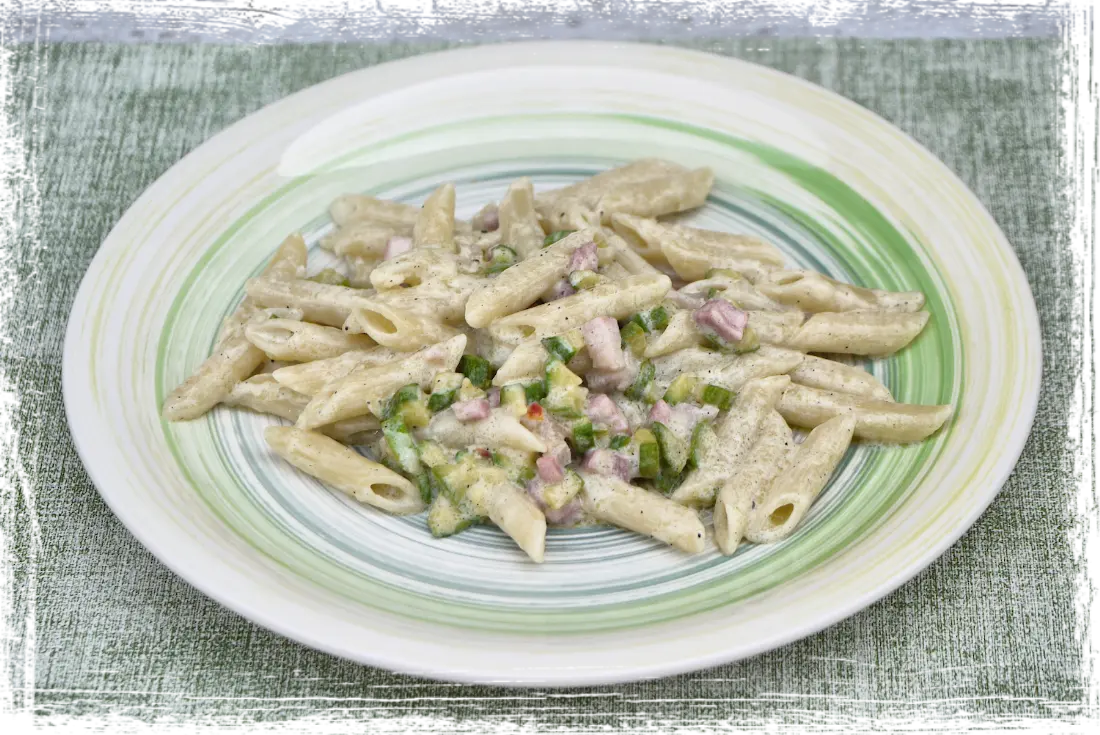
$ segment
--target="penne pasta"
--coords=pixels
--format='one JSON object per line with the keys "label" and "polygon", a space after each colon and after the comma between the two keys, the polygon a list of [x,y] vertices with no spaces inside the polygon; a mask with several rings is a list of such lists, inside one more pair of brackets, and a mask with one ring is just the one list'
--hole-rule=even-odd
{"label": "penne pasta", "polygon": [[425,432],[426,436],[445,445],[458,448],[479,447],[494,449],[504,447],[531,452],[546,452],[546,444],[526,428],[512,415],[500,409],[493,409],[489,417],[478,421],[461,422],[452,411],[445,411],[434,415]]}
{"label": "penne pasta", "polygon": [[770,266],[782,266],[785,257],[775,246],[754,236],[711,231],[661,223],[655,220],[621,213],[611,215],[610,222],[614,230],[644,258],[655,263],[672,263],[665,251],[668,247],[679,262],[675,267],[679,275],[680,271],[703,274],[715,268],[727,268],[726,262],[737,266],[747,260]]}
{"label": "penne pasta", "polygon": [[811,312],[884,311],[917,312],[923,308],[925,299],[921,292],[894,292],[864,288],[840,282],[816,272],[801,270],[778,270],[770,273],[756,284],[760,292],[781,303]]}
{"label": "penne pasta", "polygon": [[800,385],[790,385],[776,407],[788,423],[803,428],[813,428],[839,415],[852,414],[856,418],[855,437],[868,440],[889,443],[899,443],[921,441],[936,432],[950,417],[953,409],[948,405],[916,405],[869,399],[858,396],[827,391]]}
{"label": "penne pasta", "polygon": [[272,359],[294,362],[307,362],[335,357],[350,351],[365,350],[375,345],[373,340],[363,335],[353,335],[332,327],[321,326],[307,322],[278,318],[250,324],[245,329],[245,338]]}
{"label": "penne pasta", "polygon": [[566,275],[571,260],[575,251],[589,243],[595,243],[598,257],[600,250],[608,247],[606,240],[601,232],[595,229],[585,229],[574,233],[543,249],[511,267],[470,295],[465,307],[465,320],[471,327],[480,328],[488,326],[493,320],[518,312],[535,303],[541,295]]}
{"label": "penne pasta", "polygon": [[386,348],[377,347],[367,350],[349,351],[333,358],[277,368],[272,374],[273,378],[281,384],[296,392],[309,396],[316,394],[324,385],[345,376],[355,367],[361,364],[380,365],[402,358],[402,355]]}
{"label": "penne pasta", "polygon": [[[223,400],[237,383],[249,377],[264,362],[265,354],[244,338],[245,325],[255,314],[255,303],[247,297],[224,324],[214,353],[201,364],[192,375],[169,394],[162,407],[162,415],[165,420],[178,421],[195,419],[204,414]],[[261,276],[270,283],[278,283],[304,275],[306,264],[306,248],[303,238],[296,232],[284,239]],[[266,304],[270,306],[284,306],[281,304]]]}
{"label": "penne pasta", "polygon": [[[712,353],[718,357],[715,361],[704,367],[693,367],[686,363],[682,369],[674,371],[663,365],[657,368],[659,374],[685,375],[695,378],[702,384],[713,385],[735,392],[740,391],[749,381],[788,373],[802,363],[806,357],[799,352],[767,345],[763,345],[757,351],[736,355],[728,355],[721,353]],[[658,378],[657,385],[663,385],[663,381]],[[674,360],[667,361],[674,364]]]}
{"label": "penne pasta", "polygon": [[318,433],[285,426],[270,426],[265,431],[265,440],[277,454],[300,470],[345,493],[359,501],[395,514],[410,514],[423,510],[424,504],[416,487],[401,475],[363,456],[330,438]]}
{"label": "penne pasta", "polygon": [[805,352],[816,352],[883,357],[894,353],[906,346],[919,335],[926,325],[930,317],[928,312],[909,313],[905,312],[821,312],[813,315],[787,339],[786,345]]}
{"label": "penne pasta", "polygon": [[602,284],[556,301],[496,319],[489,327],[490,334],[497,340],[512,344],[518,344],[526,340],[560,334],[579,327],[593,318],[605,316],[622,319],[659,302],[672,286],[668,276],[634,276],[630,278]]}
{"label": "penne pasta", "polygon": [[760,435],[742,461],[736,465],[722,486],[715,503],[713,519],[715,539],[720,551],[725,555],[733,555],[744,536],[754,504],[757,500],[770,486],[773,480],[786,464],[789,453],[794,445],[792,432],[780,415],[773,410],[765,418],[761,425]]}
{"label": "penne pasta", "polygon": [[664,160],[655,158],[648,158],[638,160],[625,165],[605,171],[566,187],[542,193],[535,197],[536,209],[541,219],[549,220],[552,215],[552,206],[554,202],[566,200],[574,201],[592,210],[606,192],[619,185],[652,179],[663,175],[688,172],[686,168]]}
{"label": "penne pasta", "polygon": [[467,492],[467,496],[479,510],[511,538],[533,561],[540,563],[544,560],[546,527],[546,518],[528,495],[521,489],[500,475],[504,473],[494,473],[474,484]]}
{"label": "penne pasta", "polygon": [[671,495],[672,500],[685,505],[708,507],[714,503],[716,492],[757,438],[763,421],[775,407],[791,380],[785,374],[748,381],[738,394],[733,407],[716,425],[714,443],[702,448],[698,467],[687,475],[686,479]]}
{"label": "penne pasta", "polygon": [[296,392],[282,385],[270,374],[260,374],[236,384],[222,403],[228,406],[246,408],[257,413],[273,415],[294,422],[309,400],[308,396]]}
{"label": "penne pasta", "polygon": [[337,226],[342,227],[358,222],[365,222],[411,232],[419,213],[418,208],[407,204],[385,200],[362,194],[348,194],[338,197],[331,205],[329,211],[330,217]]}
{"label": "penne pasta", "polygon": [[690,553],[699,553],[704,549],[705,529],[696,512],[658,494],[630,484],[617,478],[587,473],[581,475],[585,484],[582,496],[585,510],[598,520],[648,536]]}
{"label": "penne pasta", "polygon": [[388,348],[399,351],[411,351],[446,340],[460,333],[458,329],[445,324],[435,317],[402,309],[381,300],[375,300],[368,305],[354,310],[345,323],[345,330],[350,333],[368,335],[371,340]]}
{"label": "penne pasta", "polygon": [[356,307],[366,304],[371,292],[353,288],[319,283],[302,279],[285,281],[261,277],[246,282],[246,293],[255,304],[262,307],[283,307],[300,309],[304,320],[322,325],[342,327],[347,318]]}
{"label": "penne pasta", "polygon": [[430,281],[443,282],[455,278],[458,274],[458,261],[456,255],[440,248],[425,248],[411,251],[380,263],[371,270],[370,277],[370,284],[380,291],[402,288],[416,287]]}
{"label": "penne pasta", "polygon": [[452,251],[456,250],[454,241],[455,227],[455,188],[453,184],[447,183],[439,187],[426,199],[418,214],[413,227],[412,239],[414,248],[434,247]]}
{"label": "penne pasta", "polygon": [[538,253],[543,244],[544,236],[535,207],[534,191],[530,179],[522,178],[512,183],[500,204],[498,213],[500,240],[514,249],[520,259],[524,259]]}
{"label": "penne pasta", "polygon": [[793,383],[822,390],[848,394],[870,399],[892,402],[894,400],[888,388],[873,375],[858,367],[811,355],[806,355],[800,364],[788,373]]}
{"label": "penne pasta", "polygon": [[791,312],[800,313],[798,310],[780,303],[763,294],[744,277],[732,278],[728,272],[691,283],[680,289],[680,293],[706,298],[713,298],[712,293],[730,302],[739,309],[752,311]]}
{"label": "penne pasta", "polygon": [[856,420],[851,414],[832,418],[813,429],[803,443],[795,449],[789,463],[775,476],[767,490],[755,505],[745,526],[745,537],[756,543],[772,543],[790,535],[823,489],[846,452],[853,436]]}
{"label": "penne pasta", "polygon": [[388,398],[401,387],[414,382],[427,389],[435,375],[441,372],[454,372],[466,344],[466,335],[458,335],[442,343],[425,348],[401,360],[377,366],[361,364],[353,368],[347,375],[324,386],[311,400],[299,417],[296,425],[302,429],[310,429],[370,413],[380,417]]}
{"label": "penne pasta", "polygon": [[374,261],[381,258],[390,239],[394,237],[411,235],[411,228],[397,228],[368,221],[356,221],[339,228],[321,240],[321,247],[337,255],[354,257]]}
{"label": "penne pasta", "polygon": [[658,217],[701,207],[705,202],[714,182],[714,172],[708,168],[701,168],[690,171],[667,173],[643,181],[618,183],[601,197],[596,206],[600,222],[610,225],[613,214],[625,214],[643,217]]}

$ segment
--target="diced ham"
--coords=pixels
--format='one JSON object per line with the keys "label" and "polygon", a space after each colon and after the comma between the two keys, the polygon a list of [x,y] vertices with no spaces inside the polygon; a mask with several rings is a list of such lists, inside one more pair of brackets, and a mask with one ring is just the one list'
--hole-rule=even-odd
{"label": "diced ham", "polygon": [[491,408],[488,400],[484,398],[479,398],[458,402],[453,404],[452,408],[457,419],[462,422],[471,422],[481,420],[489,417]]}
{"label": "diced ham", "polygon": [[603,425],[613,432],[621,433],[629,430],[628,422],[620,409],[610,397],[601,393],[590,393],[586,400],[585,414],[594,423]]}
{"label": "diced ham", "polygon": [[585,378],[586,384],[590,391],[601,393],[608,393],[626,390],[636,378],[638,366],[628,361],[627,367],[617,370],[591,370],[587,372]]}
{"label": "diced ham", "polygon": [[672,409],[670,405],[663,400],[658,400],[651,408],[648,419],[652,423],[659,422],[667,425],[671,419],[672,415]]}
{"label": "diced ham", "polygon": [[388,239],[383,252],[383,260],[389,260],[412,250],[413,244],[412,239],[406,236],[393,236]]}
{"label": "diced ham", "polygon": [[576,293],[576,291],[569,283],[566,279],[560,279],[551,289],[548,298],[551,301],[570,296]]}
{"label": "diced ham", "polygon": [[499,215],[498,208],[494,205],[490,204],[485,207],[474,216],[471,221],[471,226],[475,229],[486,232],[491,232],[499,229]]}
{"label": "diced ham", "polygon": [[588,242],[577,248],[572,254],[568,268],[569,273],[580,270],[596,271],[599,266],[596,242]]}
{"label": "diced ham", "polygon": [[490,407],[493,408],[499,407],[501,402],[501,393],[500,388],[495,387],[488,390],[487,397]]}
{"label": "diced ham", "polygon": [[587,452],[581,465],[585,469],[596,474],[617,477],[625,481],[629,481],[633,475],[634,470],[631,458],[621,453],[607,449],[594,449]]}
{"label": "diced ham", "polygon": [[705,303],[705,298],[699,295],[686,293],[684,291],[670,290],[666,297],[669,301],[682,308],[692,310],[702,307]]}
{"label": "diced ham", "polygon": [[536,462],[536,466],[539,478],[544,482],[550,484],[561,482],[564,478],[564,469],[556,457],[544,453]]}
{"label": "diced ham", "polygon": [[621,341],[617,321],[610,317],[599,317],[584,324],[581,329],[584,340],[594,367],[599,370],[618,370],[625,367],[626,363],[621,346]]}
{"label": "diced ham", "polygon": [[742,338],[744,329],[748,322],[748,314],[738,309],[727,301],[720,299],[710,299],[701,307],[694,312],[694,320],[699,327],[714,334],[718,337],[728,342],[737,342]]}

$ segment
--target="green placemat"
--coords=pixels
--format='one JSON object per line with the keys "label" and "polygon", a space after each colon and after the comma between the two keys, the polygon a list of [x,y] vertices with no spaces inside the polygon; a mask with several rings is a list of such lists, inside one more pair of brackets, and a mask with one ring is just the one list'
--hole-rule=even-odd
{"label": "green placemat", "polygon": [[166,570],[129,535],[101,501],[70,444],[60,394],[62,340],[66,317],[80,279],[106,233],[141,191],[188,151],[231,122],[291,92],[341,73],[439,46],[343,46],[271,47],[50,45],[18,52],[16,115],[27,131],[41,213],[15,244],[19,282],[0,365],[21,393],[19,457],[34,492],[10,538],[25,559],[32,551],[32,509],[42,541],[36,555],[34,632],[33,707],[45,725],[76,717],[89,724],[115,717],[109,732],[123,732],[125,721],[238,724],[310,719],[289,730],[388,732],[751,732],[781,723],[821,732],[906,724],[948,729],[1076,716],[1083,693],[1081,649],[1074,635],[1074,559],[1069,539],[1075,506],[1067,434],[1068,404],[1080,362],[1071,352],[1073,274],[1059,165],[1061,50],[1055,41],[909,42],[757,39],[696,45],[792,72],[856,100],[912,134],[955,170],[989,208],[1016,249],[1032,284],[1044,328],[1044,386],[1034,431],[1011,482],[973,529],[929,569],[878,604],[818,635],[755,659],[672,679],[573,691],[527,691],[430,683],[352,664],[284,640],[219,607]]}

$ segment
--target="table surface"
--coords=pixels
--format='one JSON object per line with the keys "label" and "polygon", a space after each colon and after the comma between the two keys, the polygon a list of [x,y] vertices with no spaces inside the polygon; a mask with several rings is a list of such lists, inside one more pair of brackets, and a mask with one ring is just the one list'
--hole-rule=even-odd
{"label": "table surface", "polygon": [[946,38],[988,38],[1057,36],[1066,14],[1061,0],[1016,0],[1008,4],[976,0],[832,0],[792,2],[788,0],[434,0],[311,0],[297,3],[280,0],[139,0],[114,3],[19,4],[13,8],[16,38],[63,41],[132,42],[349,42],[410,40],[445,41],[600,38],[606,40],[646,38],[689,42],[702,35],[725,38],[750,36],[777,37]]}
{"label": "table surface", "polygon": [[779,724],[821,732],[921,723],[948,731],[1041,718],[1069,723],[1083,711],[1082,649],[1075,635],[1072,454],[1067,439],[1070,400],[1079,363],[1069,344],[1074,320],[1074,272],[1059,159],[1061,48],[1056,40],[919,41],[750,38],[690,44],[788,71],[846,95],[910,133],[953,169],[987,206],[1015,248],[1033,288],[1044,331],[1044,381],[1035,427],[1014,475],[978,523],[931,567],[882,601],[820,634],[754,659],[665,680],[554,692],[433,683],[359,666],[300,646],[256,626],[204,597],[159,564],[113,517],[86,476],[68,435],[60,393],[62,336],[76,288],[100,242],[144,188],[208,136],[270,101],[348,70],[441,47],[437,44],[235,46],[231,45],[40,44],[16,49],[15,122],[28,132],[28,195],[14,252],[17,281],[0,368],[19,394],[16,447],[30,493],[16,503],[11,545],[23,561],[14,570],[36,601],[31,618],[34,648],[23,700],[47,723],[116,721],[110,732],[124,732],[155,721],[236,725],[297,720],[303,732],[351,731],[353,721],[371,720],[371,732],[665,732],[774,731]]}

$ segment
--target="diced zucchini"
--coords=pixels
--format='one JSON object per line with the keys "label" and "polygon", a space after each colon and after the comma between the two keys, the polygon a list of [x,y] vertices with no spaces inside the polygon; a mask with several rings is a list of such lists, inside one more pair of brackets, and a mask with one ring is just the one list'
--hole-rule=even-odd
{"label": "diced zucchini", "polygon": [[492,453],[492,461],[494,465],[505,471],[509,480],[520,485],[525,485],[534,476],[536,469],[535,461],[537,456],[533,453],[507,448],[502,448]]}
{"label": "diced zucchini", "polygon": [[445,410],[457,400],[458,391],[464,379],[463,374],[447,372],[437,374],[433,380],[432,393],[428,400],[427,406],[431,412],[436,413]]}
{"label": "diced zucchini", "polygon": [[424,470],[414,478],[422,501],[426,504],[431,504],[433,497],[433,490],[434,484],[432,478],[432,474],[430,470]]}
{"label": "diced zucchini", "polygon": [[636,324],[647,333],[657,330],[661,330],[667,327],[670,316],[667,308],[662,305],[655,307],[647,312],[639,312],[630,317],[629,322]]}
{"label": "diced zucchini", "polygon": [[706,334],[704,337],[704,343],[708,346],[720,351],[738,354],[752,352],[758,349],[760,345],[759,339],[755,330],[750,326],[746,326],[743,331],[741,339],[735,342],[729,342],[713,334]]}
{"label": "diced zucchini", "polygon": [[543,247],[546,247],[555,243],[563,239],[574,232],[576,230],[560,230],[551,233],[544,238]]}
{"label": "diced zucchini", "polygon": [[406,426],[410,428],[421,428],[427,425],[431,417],[430,411],[418,385],[410,384],[401,388],[391,398],[384,411],[384,419],[399,416],[403,419]]}
{"label": "diced zucchini", "polygon": [[625,395],[629,398],[636,400],[643,400],[646,396],[647,389],[654,382],[656,371],[654,366],[651,361],[645,360],[640,365],[637,376],[633,382],[626,390]]}
{"label": "diced zucchini", "polygon": [[422,466],[419,459],[415,441],[401,416],[397,415],[382,422],[382,430],[387,444],[402,472],[410,477],[414,477],[422,472]]}
{"label": "diced zucchini", "polygon": [[547,485],[543,488],[542,493],[543,500],[550,509],[557,510],[563,507],[579,494],[584,487],[583,481],[579,475],[571,469],[566,469],[563,479],[559,482]]}
{"label": "diced zucchini", "polygon": [[683,482],[683,475],[672,471],[670,467],[663,467],[654,481],[654,488],[658,491],[664,494],[669,494],[677,488]]}
{"label": "diced zucchini", "polygon": [[642,428],[635,432],[632,441],[636,446],[639,460],[639,476],[646,478],[656,478],[660,472],[660,447],[654,434],[650,429]]}
{"label": "diced zucchini", "polygon": [[330,285],[342,286],[346,287],[350,285],[347,278],[336,270],[331,268],[326,268],[315,275],[306,279],[315,282]]}
{"label": "diced zucchini", "polygon": [[689,444],[676,435],[664,423],[656,422],[651,426],[660,448],[661,457],[665,465],[677,474],[681,473],[688,461],[689,449]]}
{"label": "diced zucchini", "polygon": [[519,418],[526,414],[528,403],[526,399],[524,386],[519,383],[511,383],[501,388],[501,407],[508,411],[514,417]]}
{"label": "diced zucchini", "polygon": [[461,401],[467,401],[485,397],[487,392],[477,387],[466,377],[456,393],[456,400]]}
{"label": "diced zucchini", "polygon": [[728,410],[733,401],[733,393],[726,389],[716,385],[709,384],[703,387],[701,394],[701,399],[702,403],[715,406],[721,410]]}
{"label": "diced zucchini", "polygon": [[583,380],[577,375],[567,368],[563,362],[559,360],[552,360],[548,362],[546,369],[546,378],[549,390],[556,388],[567,387],[577,387],[583,385]]}
{"label": "diced zucchini", "polygon": [[620,335],[623,348],[631,351],[635,357],[641,358],[644,354],[647,344],[646,334],[644,329],[636,322],[630,320],[620,331]]}
{"label": "diced zucchini", "polygon": [[689,448],[688,466],[694,470],[703,464],[705,457],[717,440],[712,424],[708,421],[700,421],[693,430]]}
{"label": "diced zucchini", "polygon": [[691,376],[685,375],[680,375],[672,381],[669,387],[665,392],[663,398],[669,405],[674,405],[691,399],[694,393],[698,383],[697,379]]}
{"label": "diced zucchini", "polygon": [[402,387],[391,396],[384,409],[382,418],[387,419],[395,415],[398,409],[406,402],[419,400],[421,395],[419,385],[412,383]]}
{"label": "diced zucchini", "polygon": [[567,278],[570,285],[576,290],[583,290],[592,288],[595,286],[608,281],[606,277],[594,271],[581,269],[571,272]]}
{"label": "diced zucchini", "polygon": [[651,405],[656,403],[662,396],[659,386],[655,381],[649,383],[643,392],[642,401]]}
{"label": "diced zucchini", "polygon": [[574,454],[580,456],[591,449],[595,447],[595,434],[592,423],[587,419],[579,419],[573,423],[570,443],[571,443]]}
{"label": "diced zucchini", "polygon": [[551,359],[546,368],[546,381],[548,389],[544,402],[546,409],[563,418],[575,419],[583,416],[585,402],[588,391],[582,387],[583,380],[570,370],[560,361],[556,359]]}
{"label": "diced zucchini", "polygon": [[559,336],[544,338],[542,344],[551,357],[567,364],[584,345],[583,335],[578,328]]}
{"label": "diced zucchini", "polygon": [[490,363],[482,357],[465,353],[461,358],[458,364],[458,372],[462,374],[476,387],[484,390],[490,387],[494,371]]}
{"label": "diced zucchini", "polygon": [[456,534],[481,521],[481,517],[472,508],[468,503],[454,503],[446,494],[438,494],[433,501],[428,512],[427,523],[430,531],[434,537],[441,538]]}
{"label": "diced zucchini", "polygon": [[422,463],[428,467],[433,468],[448,464],[454,461],[453,454],[436,442],[428,441],[422,441],[417,443],[418,456]]}
{"label": "diced zucchini", "polygon": [[624,448],[630,443],[631,437],[629,434],[618,434],[611,437],[609,444],[609,448],[615,450]]}
{"label": "diced zucchini", "polygon": [[515,264],[517,260],[517,255],[514,249],[506,245],[497,245],[489,250],[489,260],[483,270],[483,274],[495,274],[503,271]]}
{"label": "diced zucchini", "polygon": [[650,310],[648,317],[650,326],[650,330],[664,330],[668,325],[670,316],[667,308],[663,305],[659,305]]}
{"label": "diced zucchini", "polygon": [[537,402],[543,400],[546,396],[548,391],[546,380],[540,380],[535,382],[527,384],[524,389],[525,393],[525,398],[528,404]]}

